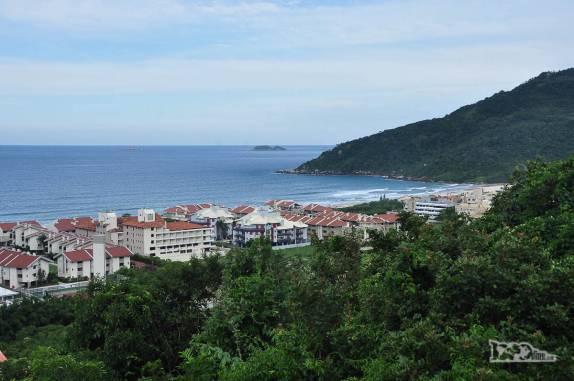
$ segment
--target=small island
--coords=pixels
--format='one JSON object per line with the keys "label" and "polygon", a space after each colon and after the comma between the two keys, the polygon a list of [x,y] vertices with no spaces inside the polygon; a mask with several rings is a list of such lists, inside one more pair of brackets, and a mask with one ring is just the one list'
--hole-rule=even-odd
{"label": "small island", "polygon": [[262,145],[258,145],[253,148],[254,151],[284,151],[287,149],[285,148],[280,146]]}

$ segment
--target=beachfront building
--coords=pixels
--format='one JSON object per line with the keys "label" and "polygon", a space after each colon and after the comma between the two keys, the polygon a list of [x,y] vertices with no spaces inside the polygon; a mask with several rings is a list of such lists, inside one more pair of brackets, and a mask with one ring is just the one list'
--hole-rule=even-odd
{"label": "beachfront building", "polygon": [[224,240],[232,238],[232,230],[235,217],[228,209],[223,207],[212,205],[211,207],[202,209],[193,214],[190,218],[190,222],[201,225],[213,228],[214,234],[213,240]]}
{"label": "beachfront building", "polygon": [[483,186],[467,190],[462,193],[462,199],[460,203],[456,204],[455,208],[457,212],[466,214],[473,218],[479,218],[491,207],[492,201],[495,195],[503,190],[505,186],[504,184],[499,184],[495,185]]}
{"label": "beachfront building", "polygon": [[76,229],[80,226],[80,227],[94,224],[93,218],[88,216],[81,216],[83,217],[60,218],[56,220],[53,224],[53,228],[56,232],[65,233],[76,233]]}
{"label": "beachfront building", "polygon": [[329,207],[314,203],[313,203],[305,205],[302,209],[302,213],[306,215],[313,216],[333,211],[333,209]]}
{"label": "beachfront building", "polygon": [[282,216],[279,212],[269,208],[261,208],[253,211],[237,220],[233,230],[233,243],[238,246],[243,247],[250,241],[257,238],[264,238],[269,240],[273,247],[281,248],[302,246],[309,245],[308,232],[308,227],[305,223],[298,221],[290,221]]}
{"label": "beachfront building", "polygon": [[250,206],[246,205],[240,205],[230,210],[231,213],[237,218],[241,218],[255,211],[255,207]]}
{"label": "beachfront building", "polygon": [[10,245],[13,239],[13,229],[16,225],[16,223],[14,222],[8,222],[4,223],[0,223],[0,247],[4,247]]}
{"label": "beachfront building", "polygon": [[75,235],[75,233],[49,233],[46,242],[46,253],[53,256],[64,253],[63,252],[83,249],[89,247],[92,243],[92,238],[86,237],[80,237]]}
{"label": "beachfront building", "polygon": [[39,252],[44,250],[46,240],[50,233],[50,231],[35,221],[29,221],[25,222],[21,222],[12,228],[12,246],[33,252]]}
{"label": "beachfront building", "polygon": [[436,221],[437,217],[447,208],[454,208],[456,204],[452,202],[448,201],[427,199],[414,200],[413,213],[423,217],[427,217],[429,222]]}
{"label": "beachfront building", "polygon": [[192,215],[202,209],[209,208],[214,205],[207,203],[197,204],[178,205],[174,207],[169,208],[165,210],[163,216],[166,218],[176,220],[184,221],[188,221]]}
{"label": "beachfront building", "polygon": [[90,279],[94,277],[103,277],[115,273],[121,269],[130,267],[130,259],[133,254],[130,250],[124,247],[109,245],[105,243],[105,235],[98,234],[93,237],[93,242],[90,248],[65,252],[56,256],[58,271],[58,276],[62,278],[76,279],[83,278]]}
{"label": "beachfront building", "polygon": [[301,210],[303,206],[299,204],[292,200],[270,200],[266,202],[265,201],[265,205],[277,210],[284,212],[297,212]]}
{"label": "beachfront building", "polygon": [[154,256],[164,259],[176,261],[185,261],[209,252],[213,247],[214,228],[184,221],[177,221],[169,222],[152,209],[140,209],[137,216],[124,217],[121,222],[124,235],[124,244],[135,254],[147,256]]}
{"label": "beachfront building", "polygon": [[308,227],[308,234],[315,237],[320,240],[335,236],[339,236],[344,235],[346,231],[351,231],[351,223],[341,220],[338,216],[317,214],[312,216],[298,214],[284,213],[283,217],[292,222],[298,222],[306,224]]}
{"label": "beachfront building", "polygon": [[48,276],[50,270],[49,266],[53,262],[46,257],[31,255],[22,252],[4,249],[0,249],[0,284],[11,289],[17,289],[23,287],[30,287],[35,283],[44,279]]}
{"label": "beachfront building", "polygon": [[104,235],[106,243],[118,246],[124,246],[124,234],[123,230],[122,225],[123,218],[118,218],[115,212],[107,211],[109,212],[100,212],[98,215],[98,219],[96,223],[96,234]]}

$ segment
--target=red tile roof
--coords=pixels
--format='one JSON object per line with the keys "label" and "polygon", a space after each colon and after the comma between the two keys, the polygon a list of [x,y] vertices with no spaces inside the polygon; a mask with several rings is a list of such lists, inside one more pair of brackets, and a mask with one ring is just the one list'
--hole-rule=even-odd
{"label": "red tile roof", "polygon": [[[71,262],[76,262],[91,261],[93,258],[93,249],[84,249],[82,250],[77,250],[65,252],[63,255]],[[125,257],[129,257],[133,255],[129,249],[125,247],[109,245],[106,245],[105,252],[107,257],[114,258]]]}
{"label": "red tile roof", "polygon": [[275,207],[280,208],[288,209],[296,204],[295,201],[291,200],[270,200],[264,203],[266,204],[266,205]]}
{"label": "red tile roof", "polygon": [[120,246],[114,246],[108,245],[110,246],[106,246],[106,254],[111,257],[128,257],[133,255],[131,251],[126,247]]}
{"label": "red tile roof", "polygon": [[1,231],[6,232],[11,231],[14,226],[16,226],[16,223],[14,222],[3,222],[5,223],[0,223],[0,230],[3,230]]}
{"label": "red tile roof", "polygon": [[240,205],[235,208],[231,209],[231,212],[237,214],[241,214],[245,215],[253,212],[254,210],[255,212],[255,208],[250,206],[244,205]]}
{"label": "red tile roof", "polygon": [[323,212],[332,211],[332,208],[317,204],[312,204],[314,203],[304,206],[303,210],[307,212],[321,213]]}
{"label": "red tile roof", "polygon": [[287,213],[282,216],[290,221],[299,221],[311,226],[339,227],[344,227],[348,226],[348,223],[339,219],[338,217],[334,216],[325,216],[321,215],[315,216],[310,216],[290,214]]}
{"label": "red tile roof", "polygon": [[394,223],[398,221],[399,215],[400,214],[394,213],[387,213],[385,214],[381,214],[375,215],[375,217],[380,218],[390,223]]}
{"label": "red tile roof", "polygon": [[72,251],[68,251],[63,254],[70,262],[76,262],[91,261],[93,257],[92,254],[92,250],[76,250]]}
{"label": "red tile roof", "polygon": [[0,362],[4,362],[8,360],[6,356],[0,351]]}
{"label": "red tile roof", "polygon": [[[58,232],[74,232],[76,228],[80,225],[85,226],[89,226],[93,225],[95,230],[95,221],[90,217],[85,216],[83,217],[65,218],[61,218],[57,220],[54,224],[54,226]],[[86,228],[86,230],[91,230],[91,228]]]}
{"label": "red tile roof", "polygon": [[139,222],[137,216],[130,216],[122,218],[122,225],[127,226],[139,228],[160,228],[164,226],[165,220],[158,214],[156,214],[155,221],[149,222]]}
{"label": "red tile roof", "polygon": [[170,222],[166,223],[166,228],[172,231],[190,230],[201,229],[205,228],[205,226],[197,224],[195,224],[183,221],[176,221],[174,222]]}
{"label": "red tile roof", "polygon": [[32,220],[28,220],[30,221],[21,221],[17,223],[20,224],[26,224],[38,227],[42,227],[42,226],[38,221]]}
{"label": "red tile roof", "polygon": [[30,255],[19,252],[8,250],[0,250],[0,266],[4,267],[17,268],[25,268],[42,258],[39,256]]}
{"label": "red tile roof", "polygon": [[204,203],[202,204],[196,204],[180,205],[173,207],[172,207],[165,209],[164,213],[184,215],[189,215],[193,214],[202,209],[208,208],[212,206],[213,205],[208,203]]}
{"label": "red tile roof", "polygon": [[96,223],[93,221],[81,221],[76,224],[76,229],[78,229],[90,231],[96,231]]}

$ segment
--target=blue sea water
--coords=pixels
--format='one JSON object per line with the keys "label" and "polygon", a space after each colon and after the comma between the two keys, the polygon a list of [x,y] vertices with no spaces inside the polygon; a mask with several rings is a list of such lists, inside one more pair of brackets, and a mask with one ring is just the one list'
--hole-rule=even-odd
{"label": "blue sea water", "polygon": [[47,224],[62,216],[94,215],[103,210],[114,210],[119,213],[132,212],[143,206],[159,210],[179,204],[211,202],[227,206],[242,204],[260,204],[269,199],[292,199],[302,202],[315,202],[329,204],[346,204],[377,199],[382,195],[393,198],[408,194],[421,194],[461,188],[466,185],[393,180],[380,177],[289,175],[273,173],[277,170],[294,168],[305,161],[315,157],[330,146],[287,146],[287,151],[254,151],[248,146],[142,146],[135,149],[123,146],[0,146],[0,221],[11,221],[35,219]]}

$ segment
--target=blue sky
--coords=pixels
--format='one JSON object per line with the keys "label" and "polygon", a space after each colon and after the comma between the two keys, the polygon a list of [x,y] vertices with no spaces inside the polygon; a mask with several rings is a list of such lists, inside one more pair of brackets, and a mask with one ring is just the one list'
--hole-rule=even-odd
{"label": "blue sky", "polygon": [[0,0],[0,144],[333,144],[422,119],[440,117],[462,105],[476,101],[501,90],[508,90],[540,72],[574,67],[574,1],[383,0],[379,1],[341,0],[326,1],[268,0]]}

